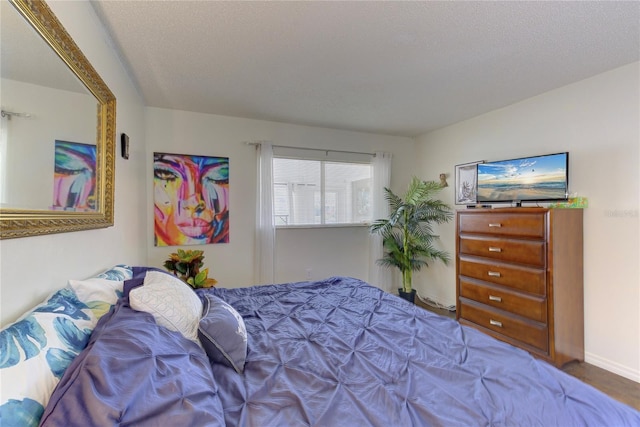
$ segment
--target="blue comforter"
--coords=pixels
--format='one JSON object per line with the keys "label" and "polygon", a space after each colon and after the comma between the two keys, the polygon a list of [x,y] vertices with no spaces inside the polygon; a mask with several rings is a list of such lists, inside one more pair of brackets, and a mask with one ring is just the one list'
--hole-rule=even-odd
{"label": "blue comforter", "polygon": [[217,386],[212,374],[207,356],[197,344],[185,338],[181,334],[157,325],[152,315],[131,309],[126,298],[122,298],[111,312],[101,318],[93,332],[87,348],[75,358],[54,391],[41,420],[41,426],[73,427],[108,426],[224,426],[223,410],[217,394]]}
{"label": "blue comforter", "polygon": [[[622,404],[524,352],[449,319],[424,310],[352,278],[333,278],[318,282],[260,286],[250,288],[205,290],[225,299],[244,317],[248,335],[248,353],[243,375],[225,365],[213,363],[204,370],[201,348],[178,335],[156,326],[147,314],[132,312],[125,303],[118,306],[110,319],[100,323],[87,350],[96,352],[90,362],[81,355],[67,371],[44,414],[44,425],[117,425],[201,426],[216,425],[239,426],[553,426],[640,426],[640,413]],[[89,421],[103,412],[100,422]],[[158,359],[159,352],[170,356]]]}

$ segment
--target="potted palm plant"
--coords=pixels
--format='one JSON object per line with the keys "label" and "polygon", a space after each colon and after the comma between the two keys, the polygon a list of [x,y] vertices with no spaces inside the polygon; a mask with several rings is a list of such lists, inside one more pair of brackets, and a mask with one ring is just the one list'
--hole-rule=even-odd
{"label": "potted palm plant", "polygon": [[389,217],[385,219],[378,219],[371,224],[370,231],[382,235],[385,256],[377,261],[379,265],[392,268],[398,268],[402,274],[402,286],[399,290],[399,295],[413,303],[416,291],[412,287],[412,272],[428,266],[430,261],[440,260],[447,264],[450,258],[448,253],[438,249],[433,245],[438,236],[434,234],[432,225],[446,223],[452,219],[453,213],[450,207],[442,201],[434,199],[434,195],[442,189],[442,185],[434,181],[423,181],[414,176],[405,195],[401,197],[393,193],[389,188],[385,188],[385,198],[389,204],[390,212]]}

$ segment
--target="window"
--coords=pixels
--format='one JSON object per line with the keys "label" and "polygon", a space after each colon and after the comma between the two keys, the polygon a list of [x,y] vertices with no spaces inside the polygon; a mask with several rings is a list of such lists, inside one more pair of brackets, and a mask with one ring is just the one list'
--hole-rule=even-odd
{"label": "window", "polygon": [[329,224],[360,224],[370,222],[372,218],[371,187],[372,167],[370,163],[359,163],[328,160],[316,160],[275,157],[273,163],[273,179],[274,213],[276,226],[316,225]]}

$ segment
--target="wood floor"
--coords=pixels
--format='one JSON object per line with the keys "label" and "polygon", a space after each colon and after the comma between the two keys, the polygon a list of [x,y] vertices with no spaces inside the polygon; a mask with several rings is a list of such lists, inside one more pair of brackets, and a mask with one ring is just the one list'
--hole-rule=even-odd
{"label": "wood floor", "polygon": [[615,399],[624,403],[640,411],[640,383],[628,379],[587,363],[581,363],[575,362],[566,365],[562,370],[571,375],[609,395]]}
{"label": "wood floor", "polygon": [[[563,371],[596,388],[615,399],[632,407],[640,411],[640,383],[628,379],[595,366],[587,363],[572,362],[563,367]],[[427,305],[416,298],[416,304],[424,308],[442,315],[455,318],[455,312],[451,312],[447,310],[435,308]]]}

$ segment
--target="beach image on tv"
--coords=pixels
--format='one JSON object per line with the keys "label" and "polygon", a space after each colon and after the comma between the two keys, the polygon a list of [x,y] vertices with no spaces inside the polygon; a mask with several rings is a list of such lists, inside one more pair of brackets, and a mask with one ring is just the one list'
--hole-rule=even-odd
{"label": "beach image on tv", "polygon": [[567,157],[565,152],[560,154],[484,163],[478,165],[478,200],[485,201],[508,201],[565,199],[567,191]]}

